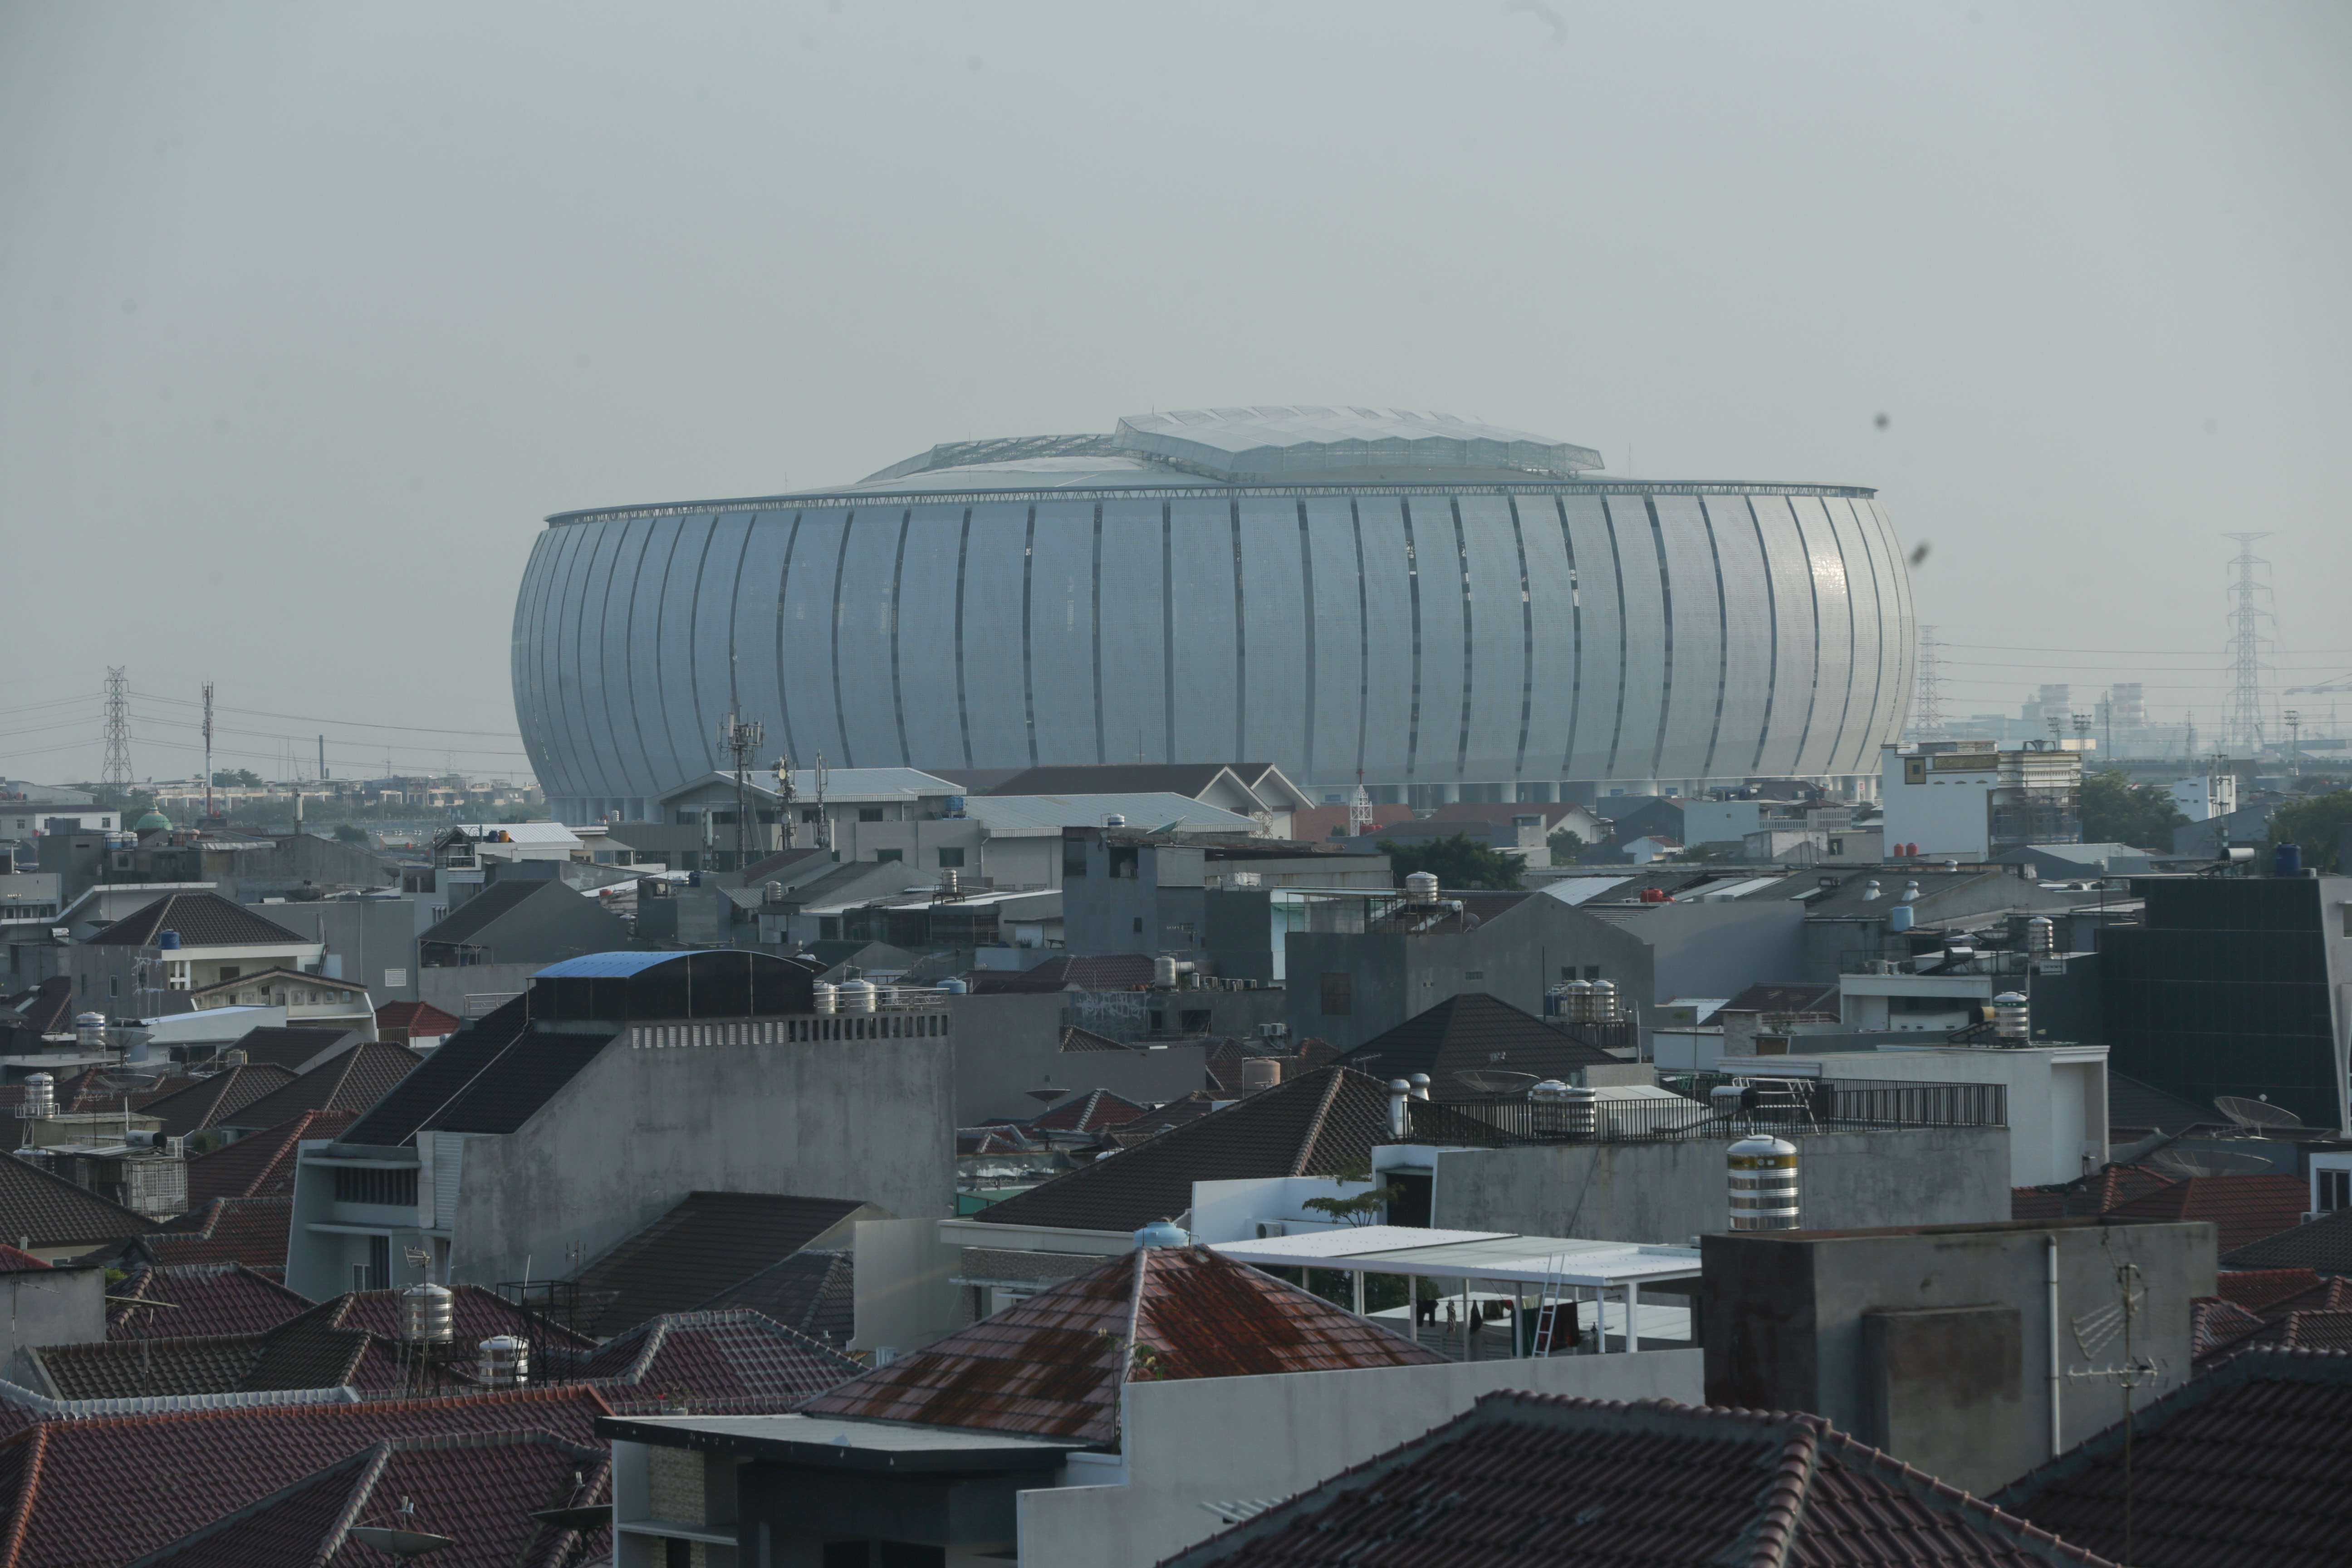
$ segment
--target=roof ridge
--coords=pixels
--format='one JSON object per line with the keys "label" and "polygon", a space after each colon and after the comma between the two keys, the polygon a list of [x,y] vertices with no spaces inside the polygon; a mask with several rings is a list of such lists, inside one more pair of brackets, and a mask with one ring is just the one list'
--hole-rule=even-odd
{"label": "roof ridge", "polygon": [[1818,1471],[1821,1431],[1811,1421],[1800,1416],[1790,1423],[1791,1428],[1780,1446],[1779,1458],[1762,1498],[1748,1563],[1750,1568],[1784,1568],[1799,1539],[1811,1483]]}
{"label": "roof ridge", "polygon": [[1842,1465],[1849,1464],[1889,1486],[1898,1488],[1927,1506],[1982,1516],[1980,1521],[2020,1538],[2021,1544],[2043,1557],[2058,1556],[2095,1568],[2117,1568],[2090,1550],[2068,1543],[2056,1534],[1975,1494],[1951,1485],[1825,1422],[1823,1438],[1836,1447],[1835,1459]]}
{"label": "roof ridge", "polygon": [[381,1439],[363,1451],[364,1458],[350,1487],[343,1507],[338,1513],[322,1543],[322,1548],[305,1568],[324,1568],[340,1552],[375,1487],[390,1465],[392,1443]]}
{"label": "roof ridge", "polygon": [[1315,1069],[1328,1074],[1328,1080],[1292,1161],[1289,1175],[1297,1176],[1305,1173],[1327,1121],[1330,1109],[1345,1083],[1344,1073],[1327,1068]]}
{"label": "roof ridge", "polygon": [[[31,1447],[17,1486],[5,1535],[0,1537],[0,1568],[18,1568],[34,1510],[28,1505],[38,1489],[45,1468],[49,1435],[47,1422],[34,1426],[26,1440]],[[0,1451],[7,1446],[0,1442]]]}

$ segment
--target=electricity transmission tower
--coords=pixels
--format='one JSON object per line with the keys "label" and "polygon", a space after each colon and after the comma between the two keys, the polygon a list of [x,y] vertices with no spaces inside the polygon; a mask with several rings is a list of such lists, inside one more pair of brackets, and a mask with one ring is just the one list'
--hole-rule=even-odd
{"label": "electricity transmission tower", "polygon": [[1912,727],[1916,734],[1929,738],[1939,736],[1945,728],[1940,699],[1939,645],[1934,626],[1923,626],[1918,628],[1918,652],[1916,674],[1916,691]]}
{"label": "electricity transmission tower", "polygon": [[2256,568],[2269,564],[2252,552],[2252,542],[2268,535],[2263,532],[2240,532],[2227,535],[2240,543],[2240,551],[2232,563],[2237,573],[2231,584],[2232,684],[2223,732],[2229,742],[2242,745],[2249,755],[2259,755],[2265,740],[2263,645],[2266,640],[2262,623],[2275,618],[2264,604],[2271,593],[2270,585],[2257,580]]}
{"label": "electricity transmission tower", "polygon": [[132,780],[127,711],[127,667],[109,667],[106,680],[105,721],[105,751],[100,781],[108,789],[118,792],[127,791]]}

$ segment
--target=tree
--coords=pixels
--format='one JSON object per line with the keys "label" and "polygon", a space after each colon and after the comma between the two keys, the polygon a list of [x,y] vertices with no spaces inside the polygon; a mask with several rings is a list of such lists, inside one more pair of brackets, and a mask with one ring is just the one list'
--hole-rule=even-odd
{"label": "tree", "polygon": [[1414,872],[1426,871],[1437,876],[1440,888],[1515,889],[1520,887],[1522,861],[1475,841],[1464,833],[1448,837],[1408,846],[1382,838],[1376,847],[1391,857],[1394,874],[1400,879]]}
{"label": "tree", "polygon": [[[1403,1196],[1403,1189],[1391,1185],[1381,1185],[1348,1197],[1327,1196],[1304,1200],[1302,1207],[1323,1215],[1331,1219],[1355,1227],[1370,1225],[1387,1205]],[[1344,1184],[1359,1179],[1370,1183],[1370,1175],[1343,1174],[1336,1179]]]}
{"label": "tree", "polygon": [[370,835],[363,829],[352,823],[346,822],[336,825],[333,836],[337,841],[346,844],[365,846],[369,841]]}
{"label": "tree", "polygon": [[2118,843],[2165,854],[2171,853],[2172,831],[2189,821],[2161,787],[2151,784],[2133,785],[2123,773],[2108,770],[2086,776],[2081,790],[2080,816],[2083,840],[2091,843]]}
{"label": "tree", "polygon": [[1571,829],[1559,828],[1548,835],[1547,841],[1555,866],[1575,864],[1587,847],[1585,840]]}
{"label": "tree", "polygon": [[2300,845],[2305,867],[2317,870],[2340,872],[2347,869],[2341,857],[2347,827],[2352,827],[2352,789],[2339,789],[2279,808],[2270,819],[2267,844],[2273,849],[2282,842]]}
{"label": "tree", "polygon": [[265,781],[249,769],[238,769],[232,771],[215,771],[211,781],[215,787],[262,788]]}

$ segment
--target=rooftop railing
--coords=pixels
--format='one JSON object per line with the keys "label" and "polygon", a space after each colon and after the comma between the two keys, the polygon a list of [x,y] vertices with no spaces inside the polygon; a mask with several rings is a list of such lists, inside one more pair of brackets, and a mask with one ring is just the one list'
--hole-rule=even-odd
{"label": "rooftop railing", "polygon": [[1914,1129],[2007,1126],[2005,1085],[1662,1072],[1657,1081],[1677,1098],[1597,1099],[1591,1107],[1507,1095],[1447,1101],[1408,1100],[1404,1142],[1496,1147],[1533,1143],[1672,1142],[1738,1138],[1758,1131],[1794,1138],[1823,1133]]}

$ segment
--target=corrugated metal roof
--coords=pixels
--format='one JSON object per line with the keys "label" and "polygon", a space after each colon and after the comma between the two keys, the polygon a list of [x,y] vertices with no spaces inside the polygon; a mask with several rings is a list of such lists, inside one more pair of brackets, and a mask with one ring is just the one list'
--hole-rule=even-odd
{"label": "corrugated metal roof", "polygon": [[535,973],[533,978],[623,977],[635,975],[658,964],[690,956],[686,952],[609,952],[583,955],[556,963]]}
{"label": "corrugated metal roof", "polygon": [[1205,805],[1171,791],[1086,795],[990,795],[968,797],[965,816],[980,822],[993,834],[1055,834],[1069,826],[1103,826],[1109,816],[1122,816],[1129,829],[1140,832],[1179,824],[1180,830],[1251,833],[1255,826],[1250,817]]}

